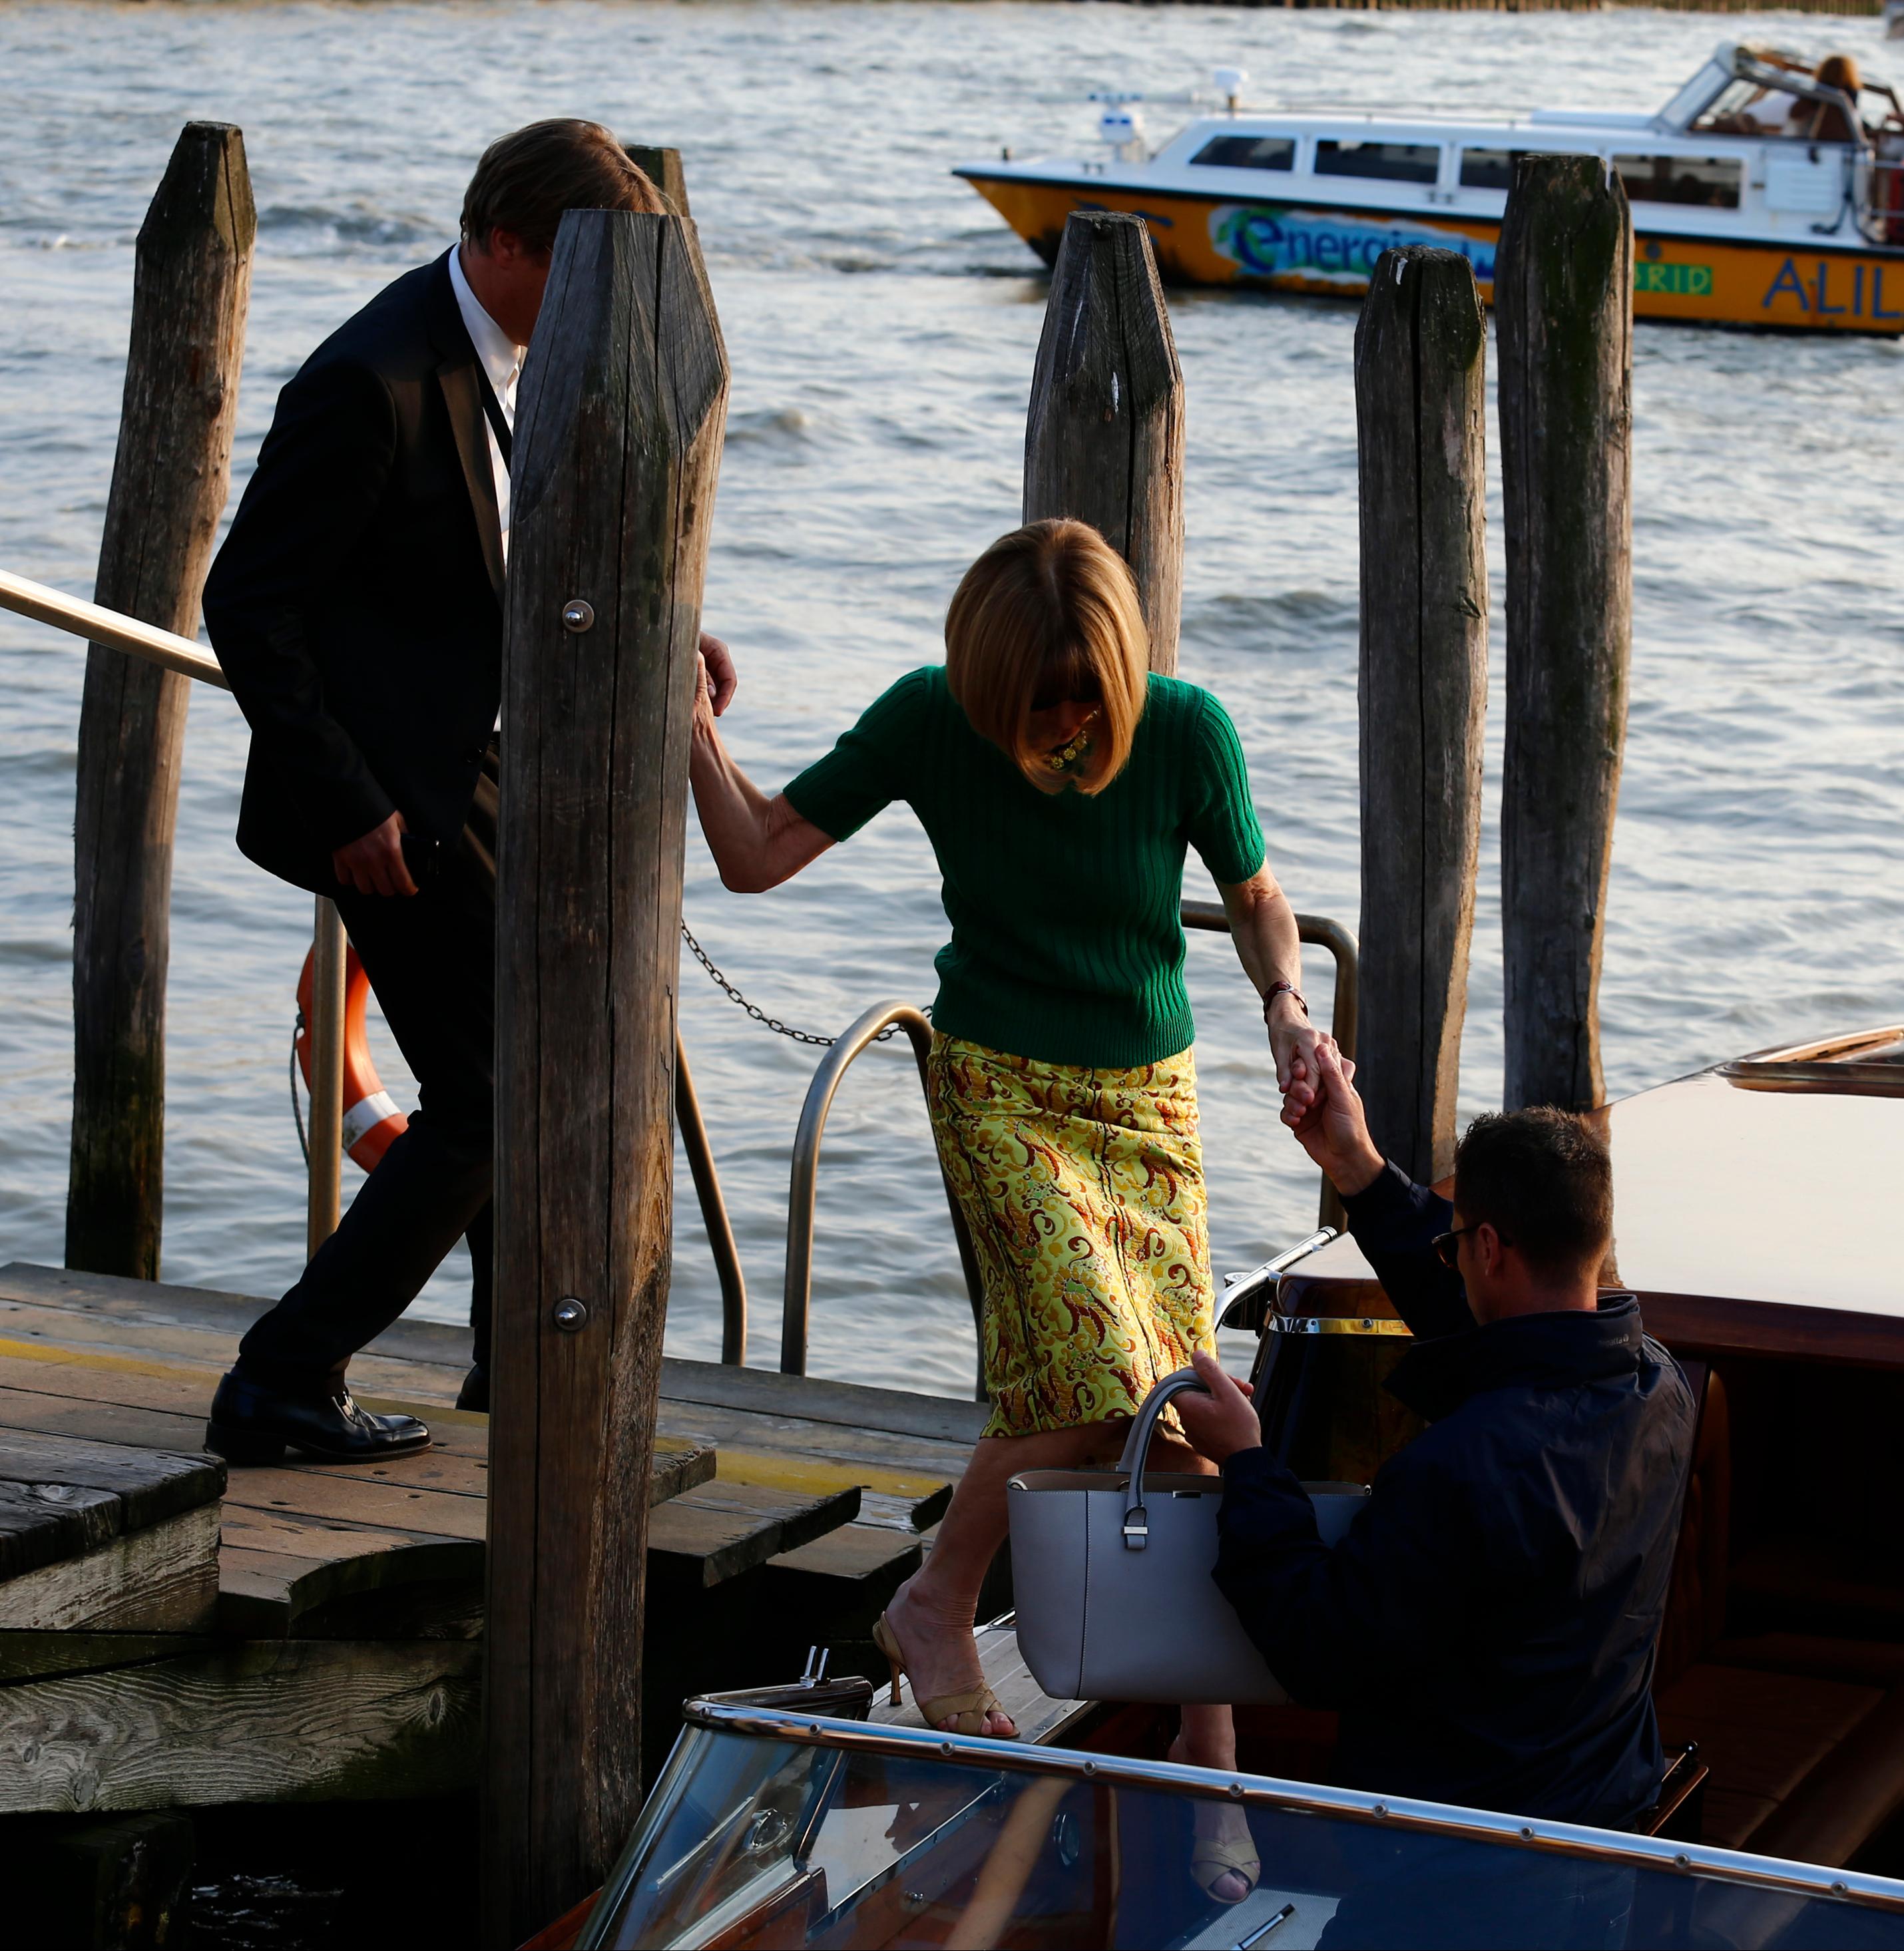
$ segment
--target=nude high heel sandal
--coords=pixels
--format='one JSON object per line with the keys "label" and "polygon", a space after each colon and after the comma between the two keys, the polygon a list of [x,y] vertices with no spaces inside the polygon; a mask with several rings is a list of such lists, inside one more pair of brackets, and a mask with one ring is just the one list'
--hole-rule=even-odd
{"label": "nude high heel sandal", "polygon": [[[1004,1716],[1006,1712],[991,1686],[983,1681],[974,1688],[921,1700],[915,1695],[915,1705],[927,1725],[937,1729],[947,1718],[954,1720],[951,1732],[966,1736],[984,1736],[988,1718],[994,1713]],[[901,1705],[900,1681],[907,1677],[904,1655],[897,1637],[883,1612],[874,1625],[872,1638],[889,1664],[891,1705]],[[1016,1733],[988,1738],[1016,1739]]]}
{"label": "nude high heel sandal", "polygon": [[[1261,1869],[1259,1859],[1253,1843],[1246,1835],[1242,1842],[1197,1836],[1191,1865],[1191,1877],[1212,1901],[1231,1906],[1241,1902],[1255,1890]],[[1231,1873],[1242,1878],[1249,1887],[1238,1897],[1222,1897],[1213,1887],[1219,1878]]]}

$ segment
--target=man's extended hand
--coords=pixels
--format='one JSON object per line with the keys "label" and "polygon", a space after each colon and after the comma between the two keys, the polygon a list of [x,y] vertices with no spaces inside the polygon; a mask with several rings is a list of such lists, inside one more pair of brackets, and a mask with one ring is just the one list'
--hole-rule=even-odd
{"label": "man's extended hand", "polygon": [[1385,1161],[1369,1135],[1363,1105],[1353,1085],[1356,1066],[1331,1042],[1316,1050],[1319,1097],[1306,1105],[1287,1099],[1281,1116],[1313,1161],[1325,1172],[1341,1194],[1349,1197],[1366,1189],[1383,1171]]}
{"label": "man's extended hand", "polygon": [[389,896],[414,896],[419,891],[402,855],[401,837],[407,829],[401,813],[393,811],[382,823],[359,838],[332,852],[333,872],[342,885],[365,893]]}
{"label": "man's extended hand", "polygon": [[1234,1382],[1213,1355],[1200,1350],[1193,1356],[1193,1366],[1210,1393],[1207,1397],[1187,1391],[1173,1399],[1191,1446],[1200,1454],[1219,1466],[1239,1451],[1261,1447],[1261,1432],[1249,1384]]}

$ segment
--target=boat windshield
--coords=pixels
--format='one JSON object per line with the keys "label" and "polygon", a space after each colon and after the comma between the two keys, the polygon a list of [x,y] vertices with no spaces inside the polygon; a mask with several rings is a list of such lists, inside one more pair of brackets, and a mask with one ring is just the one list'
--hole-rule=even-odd
{"label": "boat windshield", "polygon": [[1863,76],[1855,59],[1840,53],[1828,55],[1815,65],[1784,51],[1755,44],[1724,46],[1659,117],[1661,123],[1695,134],[1708,133],[1813,143],[1872,142],[1899,130],[1901,114],[1893,89]]}
{"label": "boat windshield", "polygon": [[[1400,1803],[1387,1806],[1346,1792],[1132,1761],[700,1703],[579,1942],[581,1947],[998,1946],[1281,1947],[1396,1943],[1904,1947],[1904,1885],[1656,1840]],[[1261,1870],[1256,1890],[1233,1907],[1208,1898],[1191,1874],[1199,1837],[1241,1842],[1245,1831]]]}

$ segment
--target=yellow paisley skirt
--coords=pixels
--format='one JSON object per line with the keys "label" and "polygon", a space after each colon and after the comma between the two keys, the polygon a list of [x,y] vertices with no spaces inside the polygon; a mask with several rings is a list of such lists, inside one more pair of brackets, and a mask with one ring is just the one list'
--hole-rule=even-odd
{"label": "yellow paisley skirt", "polygon": [[984,1285],[983,1368],[992,1406],[985,1435],[1029,1434],[1133,1416],[1154,1382],[1188,1363],[1194,1349],[1213,1347],[1213,1303],[1194,1061],[1189,1049],[1153,1064],[1129,1069],[1096,1069],[1042,1063],[936,1035],[928,1063],[928,1095],[939,1158],[972,1235]]}

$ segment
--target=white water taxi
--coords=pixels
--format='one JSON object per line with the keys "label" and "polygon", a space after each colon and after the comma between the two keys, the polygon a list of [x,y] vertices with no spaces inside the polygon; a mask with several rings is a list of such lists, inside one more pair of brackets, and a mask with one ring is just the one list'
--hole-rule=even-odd
{"label": "white water taxi", "polygon": [[1359,296],[1384,250],[1412,243],[1450,248],[1470,260],[1487,300],[1501,220],[1518,158],[1540,152],[1597,155],[1622,176],[1634,214],[1636,316],[1702,323],[1893,334],[1904,329],[1904,108],[1892,87],[1865,80],[1849,57],[1833,54],[1815,64],[1767,45],[1727,43],[1656,113],[1549,109],[1494,120],[1258,110],[1241,105],[1242,72],[1218,70],[1221,112],[1197,117],[1153,152],[1147,145],[1136,97],[1111,98],[1100,123],[1110,153],[1097,158],[1011,157],[957,169],[1048,264],[1073,210],[1125,211],[1144,218],[1166,281]]}

